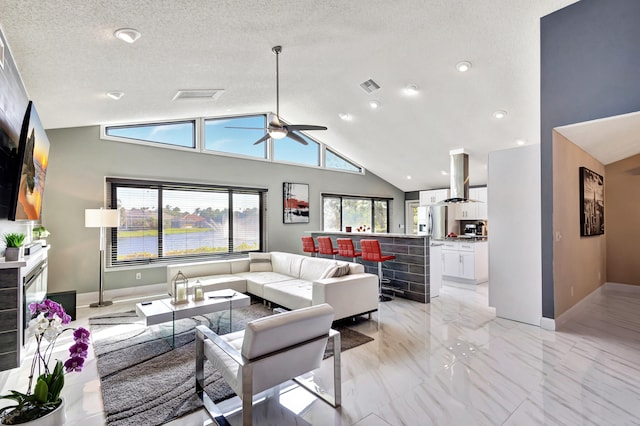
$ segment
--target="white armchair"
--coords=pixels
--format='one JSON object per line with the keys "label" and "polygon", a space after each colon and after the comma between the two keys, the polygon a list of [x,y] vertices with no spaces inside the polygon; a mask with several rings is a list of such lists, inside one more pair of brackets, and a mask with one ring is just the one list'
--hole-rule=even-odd
{"label": "white armchair", "polygon": [[[225,418],[204,391],[204,363],[207,359],[218,370],[229,385],[242,400],[242,413],[243,425],[247,426],[252,424],[252,402],[254,395],[289,380],[293,380],[332,406],[338,407],[341,403],[340,333],[330,328],[335,314],[333,308],[326,303],[250,321],[245,330],[219,336],[205,326],[198,326],[196,330],[196,391],[212,419],[219,421]],[[334,350],[334,393],[333,397],[298,376],[318,368],[322,361],[326,344],[329,337],[333,338]]]}

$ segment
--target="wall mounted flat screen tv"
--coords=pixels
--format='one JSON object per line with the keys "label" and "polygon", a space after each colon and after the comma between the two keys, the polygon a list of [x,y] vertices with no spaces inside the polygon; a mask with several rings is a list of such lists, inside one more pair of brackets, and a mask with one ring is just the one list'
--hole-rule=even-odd
{"label": "wall mounted flat screen tv", "polygon": [[40,220],[45,179],[47,169],[50,144],[35,107],[31,100],[28,105],[22,127],[19,144],[16,186],[9,213],[9,220]]}

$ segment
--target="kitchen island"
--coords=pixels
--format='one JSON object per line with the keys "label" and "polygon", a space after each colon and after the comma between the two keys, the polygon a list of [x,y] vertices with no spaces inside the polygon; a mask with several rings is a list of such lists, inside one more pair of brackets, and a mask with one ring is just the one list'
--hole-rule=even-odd
{"label": "kitchen island", "polygon": [[[429,250],[429,243],[430,237],[425,235],[416,235],[381,233],[355,232],[337,232],[313,231],[309,233],[316,239],[320,236],[330,236],[333,244],[337,250],[337,238],[351,238],[357,251],[360,251],[360,239],[377,239],[380,243],[383,255],[395,255],[396,259],[383,262],[383,276],[391,281],[383,286],[398,296],[423,303],[429,303],[430,299]],[[366,272],[378,275],[378,269],[377,262],[368,262],[358,258],[357,262],[363,264]],[[331,257],[327,256],[319,254],[319,257]]]}

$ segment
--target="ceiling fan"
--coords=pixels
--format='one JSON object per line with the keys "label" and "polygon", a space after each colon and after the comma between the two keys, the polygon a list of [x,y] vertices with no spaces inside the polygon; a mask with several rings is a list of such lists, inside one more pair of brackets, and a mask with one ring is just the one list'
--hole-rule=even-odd
{"label": "ceiling fan", "polygon": [[293,131],[312,130],[327,130],[327,127],[314,125],[301,125],[285,124],[281,122],[279,115],[279,55],[282,51],[282,46],[274,46],[272,50],[276,56],[276,115],[270,113],[268,119],[268,127],[264,128],[240,127],[228,127],[226,128],[245,129],[264,129],[267,133],[253,144],[256,145],[265,141],[270,138],[276,139],[280,139],[287,137],[295,141],[304,145],[309,145],[304,139]]}

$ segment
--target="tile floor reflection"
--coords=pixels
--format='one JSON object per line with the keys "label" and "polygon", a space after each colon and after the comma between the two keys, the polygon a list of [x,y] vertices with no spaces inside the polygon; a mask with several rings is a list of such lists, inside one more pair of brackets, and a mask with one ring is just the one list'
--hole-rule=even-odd
{"label": "tile floor reflection", "polygon": [[[370,321],[360,323],[355,326],[360,332],[374,337],[374,341],[342,353],[343,407],[335,410],[299,388],[269,397],[257,404],[254,410],[255,425],[346,425],[369,426],[396,425],[553,425],[568,424],[603,425],[640,424],[640,294],[608,290],[589,300],[589,308],[557,332],[494,317],[494,310],[487,306],[487,286],[482,284],[474,291],[464,288],[444,286],[440,296],[427,305],[400,299],[384,303]],[[63,394],[67,402],[68,425],[104,425],[102,401],[94,356],[91,351],[85,370],[79,374],[69,374]],[[122,301],[112,306],[98,309],[79,308],[76,326],[86,326],[90,315],[131,310],[136,301]],[[26,371],[26,367],[6,373],[1,392],[25,386]],[[316,382],[331,390],[331,360],[326,360],[314,374]],[[212,424],[204,413],[198,412],[177,420],[171,425],[197,425]],[[239,399],[233,398],[220,405],[230,411],[238,407]],[[233,426],[241,423],[237,413],[227,417]],[[57,346],[66,352],[70,337]]]}

